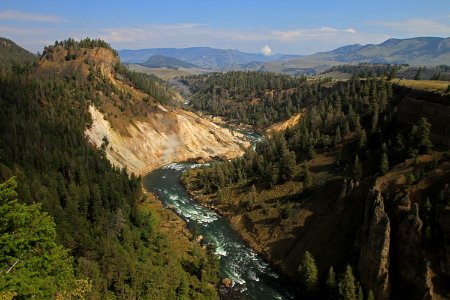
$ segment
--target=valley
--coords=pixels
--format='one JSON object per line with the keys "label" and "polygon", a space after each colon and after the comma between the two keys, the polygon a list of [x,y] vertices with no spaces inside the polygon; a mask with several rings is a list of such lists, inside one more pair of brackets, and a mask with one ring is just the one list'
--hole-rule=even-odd
{"label": "valley", "polygon": [[[0,38],[0,299],[91,299],[212,300],[333,299],[347,300],[450,299],[450,65],[450,38],[445,36],[449,19],[442,15],[425,20],[416,12],[427,10],[409,2],[410,12],[396,11],[394,2],[381,11],[375,4],[342,2],[330,9],[314,3],[300,6],[292,1],[281,4],[185,3],[176,0],[172,3],[140,3],[128,12],[125,4],[119,17],[116,2],[100,9],[94,2],[84,11],[66,4],[53,10],[62,14],[56,17],[45,5],[33,6],[33,13],[10,2],[0,9],[0,35],[19,38]],[[396,21],[380,20],[391,12]],[[77,38],[92,34],[95,38]]]}

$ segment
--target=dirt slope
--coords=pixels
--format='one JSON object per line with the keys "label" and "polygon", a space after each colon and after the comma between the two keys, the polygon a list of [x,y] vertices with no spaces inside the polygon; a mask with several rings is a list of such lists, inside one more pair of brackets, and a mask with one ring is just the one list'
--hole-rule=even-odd
{"label": "dirt slope", "polygon": [[104,119],[104,115],[94,106],[90,106],[89,110],[92,116],[93,122],[92,126],[86,130],[87,137],[96,147],[101,147],[105,136],[109,144],[106,148],[107,158],[116,166],[125,167],[133,173],[142,175],[154,169],[169,163],[190,160],[207,160],[215,157],[230,158],[243,154],[243,147],[248,146],[248,142],[244,141],[242,135],[237,133],[233,135],[229,130],[220,127],[211,122],[185,110],[161,106],[145,121],[131,121],[127,126],[128,135],[124,135],[112,128],[110,123]]}

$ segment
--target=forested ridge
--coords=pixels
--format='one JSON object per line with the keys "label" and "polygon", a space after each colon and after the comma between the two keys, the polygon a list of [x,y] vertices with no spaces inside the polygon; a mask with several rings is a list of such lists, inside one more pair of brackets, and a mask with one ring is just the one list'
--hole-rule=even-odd
{"label": "forested ridge", "polygon": [[[142,193],[141,179],[123,169],[114,168],[106,158],[104,147],[97,149],[87,142],[84,131],[92,123],[87,107],[98,99],[98,90],[105,96],[112,87],[106,80],[102,82],[96,77],[88,81],[80,75],[45,78],[7,72],[0,75],[0,177],[3,182],[15,176],[17,183],[17,197],[20,203],[33,207],[36,203],[53,218],[56,230],[56,240],[74,260],[67,268],[90,290],[84,295],[90,299],[213,299],[217,297],[214,287],[218,270],[216,258],[193,243],[182,246],[190,248],[189,252],[181,253],[176,243],[181,241],[170,239],[158,229],[159,217],[152,210],[144,209],[148,197]],[[64,284],[48,284],[37,279],[46,271],[29,263],[16,255],[22,244],[18,243],[1,249],[0,270],[11,269],[7,276],[0,274],[1,291],[16,293],[20,297],[34,296],[46,300],[64,292]],[[72,49],[90,46],[103,47],[99,42],[82,42],[74,44],[69,40],[55,44]],[[12,227],[2,226],[0,232],[2,239],[12,234]],[[20,281],[14,279],[25,267],[30,276]],[[55,280],[64,270],[53,270],[50,276]],[[31,246],[31,251],[46,251],[38,246]],[[19,257],[18,263],[11,268]],[[44,237],[37,237],[36,242]],[[47,262],[50,267],[53,262]]]}
{"label": "forested ridge", "polygon": [[311,84],[306,82],[306,77],[294,77],[286,75],[262,72],[227,72],[185,77],[181,80],[188,85],[193,94],[190,98],[190,105],[193,110],[200,111],[216,116],[222,116],[232,122],[241,122],[261,128],[267,127],[278,121],[285,120],[307,105],[311,99],[316,95],[322,82]]}
{"label": "forested ridge", "polygon": [[[254,150],[249,148],[242,158],[215,163],[211,166],[189,171],[181,177],[186,188],[201,201],[213,206],[226,215],[238,216],[244,221],[236,227],[255,238],[249,240],[270,241],[265,244],[257,244],[258,247],[273,247],[268,256],[275,256],[279,260],[290,259],[283,264],[284,270],[297,280],[305,296],[321,299],[328,298],[351,299],[374,299],[374,293],[360,282],[357,267],[358,239],[353,243],[346,241],[347,253],[339,254],[340,249],[334,249],[333,255],[321,256],[327,263],[315,260],[310,252],[300,252],[297,256],[292,253],[295,245],[285,241],[295,236],[305,244],[314,245],[313,241],[301,239],[302,235],[314,230],[302,219],[309,216],[323,203],[327,203],[317,218],[316,226],[327,226],[326,218],[351,218],[345,227],[339,228],[346,232],[333,234],[329,236],[345,235],[353,222],[361,222],[363,218],[365,196],[363,191],[377,178],[381,178],[397,165],[412,164],[411,171],[398,177],[405,178],[405,183],[398,183],[394,203],[388,198],[385,205],[394,206],[399,204],[402,197],[425,178],[439,165],[446,165],[450,159],[448,152],[443,156],[434,153],[430,133],[430,120],[422,118],[409,125],[399,119],[398,108],[403,96],[397,92],[397,87],[383,77],[369,77],[364,79],[354,76],[351,80],[335,83],[331,86],[317,85],[303,86],[303,90],[312,90],[306,101],[301,101],[300,108],[307,108],[307,113],[296,126],[279,133],[275,132],[257,144]],[[438,216],[442,216],[449,203],[448,179],[441,178],[420,196],[421,217],[424,221],[423,238],[424,251],[438,255],[435,250],[445,238]],[[353,207],[360,207],[357,215],[351,215],[357,208],[347,207],[347,214],[338,210],[355,200]],[[433,153],[433,158],[421,164],[421,155]],[[249,121],[244,115],[236,115],[238,122]],[[316,253],[327,252],[320,246],[315,245]],[[278,114],[271,109],[272,114],[272,120],[276,120]],[[401,278],[401,285],[409,281]],[[336,221],[339,226],[346,221]],[[439,145],[440,149],[445,151],[446,147]],[[233,77],[245,76],[249,74],[240,74]],[[279,247],[290,249],[283,252]],[[321,232],[323,236],[331,232]]]}
{"label": "forested ridge", "polygon": [[5,72],[13,70],[15,72],[23,73],[29,71],[32,65],[39,60],[37,56],[22,48],[17,45],[12,41],[8,39],[0,37],[0,72]]}

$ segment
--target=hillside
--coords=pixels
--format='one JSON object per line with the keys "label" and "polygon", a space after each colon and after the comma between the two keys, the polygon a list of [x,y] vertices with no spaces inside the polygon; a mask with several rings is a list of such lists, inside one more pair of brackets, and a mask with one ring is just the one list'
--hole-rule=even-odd
{"label": "hillside", "polygon": [[[156,198],[143,192],[140,174],[174,160],[201,159],[230,154],[230,158],[241,153],[239,138],[192,113],[170,107],[167,103],[179,101],[177,94],[155,77],[133,73],[120,66],[118,56],[108,44],[100,40],[83,39],[79,42],[69,39],[47,47],[36,65],[26,74],[10,72],[0,73],[0,96],[2,120],[0,124],[0,178],[2,183],[15,175],[17,184],[15,189],[13,178],[0,186],[3,225],[1,229],[2,245],[0,269],[9,271],[0,279],[1,297],[35,297],[45,299],[54,297],[99,299],[108,298],[131,299],[173,299],[177,298],[218,299],[214,286],[217,282],[218,262],[212,253],[203,249],[194,241],[184,222],[171,211],[163,208]],[[142,152],[142,148],[155,151],[154,156],[135,156],[143,163],[134,165],[129,155]],[[14,188],[21,207],[13,201]],[[46,212],[30,221],[28,215],[40,215],[40,210]],[[22,237],[14,239],[20,231]]]}
{"label": "hillside", "polygon": [[80,49],[71,52],[74,57],[67,61],[68,50],[60,48],[45,51],[36,71],[37,76],[51,76],[55,74],[64,77],[74,73],[99,86],[104,86],[103,90],[97,92],[94,100],[88,109],[92,116],[93,123],[86,131],[87,138],[99,148],[107,140],[106,155],[116,166],[123,167],[136,174],[142,175],[154,169],[170,162],[191,160],[206,160],[216,157],[232,158],[243,152],[241,147],[247,144],[239,134],[234,135],[230,132],[190,112],[166,104],[178,104],[182,97],[173,90],[165,86],[163,82],[150,75],[133,73],[122,67],[118,67],[119,59],[109,49],[99,48],[90,50]]}
{"label": "hillside", "polygon": [[160,55],[153,55],[146,61],[142,63],[143,66],[151,68],[170,68],[174,69],[183,68],[198,68],[196,65],[188,63],[178,59],[166,56]]}
{"label": "hillside", "polygon": [[[278,134],[274,132],[241,158],[190,171],[182,177],[185,186],[198,201],[217,210],[230,221],[237,232],[272,263],[280,268],[302,287],[306,297],[329,298],[339,295],[336,286],[330,288],[325,281],[329,273],[336,274],[336,281],[343,280],[341,274],[351,266],[355,280],[361,283],[366,296],[371,290],[376,299],[422,299],[426,297],[433,299],[446,299],[450,292],[445,283],[448,278],[448,248],[445,243],[449,233],[448,221],[450,172],[449,141],[450,110],[448,93],[426,91],[415,88],[406,88],[381,79],[370,78],[366,80],[352,79],[346,82],[317,86],[310,101],[302,104],[306,111],[297,124]],[[299,269],[305,261],[307,251],[311,254],[318,269],[320,289],[309,291]],[[294,119],[275,125],[282,129],[299,115],[294,115]],[[297,88],[305,93],[305,86]]]}
{"label": "hillside", "polygon": [[209,115],[224,117],[226,121],[237,124],[242,123],[252,125],[255,130],[262,131],[274,123],[287,119],[297,112],[310,101],[309,97],[316,93],[317,88],[322,82],[307,82],[306,77],[294,77],[266,72],[239,72],[234,71],[225,73],[212,73],[195,76],[184,77],[182,81],[187,84],[192,93],[190,97],[190,108],[196,111],[200,111]]}
{"label": "hillside", "polygon": [[267,64],[267,69],[271,71],[282,71],[292,69],[312,68],[319,72],[323,72],[325,68],[344,63],[353,63],[404,64],[426,66],[434,66],[446,64],[450,61],[450,38],[422,37],[402,39],[389,39],[382,43],[375,45],[351,45],[338,48],[328,52],[322,52],[286,61],[274,61]]}
{"label": "hillside", "polygon": [[16,44],[12,41],[8,39],[0,37],[0,71],[10,70],[14,67],[30,65],[37,61],[37,56],[24,49]]}

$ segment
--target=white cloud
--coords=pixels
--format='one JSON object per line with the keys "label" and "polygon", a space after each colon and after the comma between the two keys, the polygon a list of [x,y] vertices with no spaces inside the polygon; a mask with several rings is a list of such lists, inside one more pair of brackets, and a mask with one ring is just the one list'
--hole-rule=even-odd
{"label": "white cloud", "polygon": [[57,16],[40,14],[28,13],[18,11],[14,10],[2,10],[4,11],[0,11],[0,19],[7,20],[22,21],[41,22],[52,23],[56,23],[65,22],[65,20]]}
{"label": "white cloud", "polygon": [[120,27],[97,29],[93,28],[85,30],[77,29],[60,29],[58,25],[50,26],[46,24],[41,27],[34,26],[32,30],[28,30],[22,27],[0,27],[0,36],[6,36],[23,45],[27,45],[34,52],[41,51],[46,44],[42,41],[51,41],[64,39],[70,37],[78,38],[82,37],[101,38],[110,43],[117,49],[133,49],[159,47],[173,47],[178,48],[204,46],[225,49],[238,49],[242,51],[253,52],[262,51],[261,45],[270,45],[265,51],[276,45],[278,53],[295,54],[309,54],[321,51],[327,51],[345,45],[359,43],[363,44],[372,43],[379,43],[390,37],[386,35],[366,33],[352,28],[344,29],[329,27],[305,28],[298,28],[279,30],[275,30],[267,28],[255,29],[233,29],[217,28],[202,24],[155,24],[131,27]]}
{"label": "white cloud", "polygon": [[272,49],[267,45],[263,46],[261,49],[261,53],[266,56],[268,56],[272,54]]}

